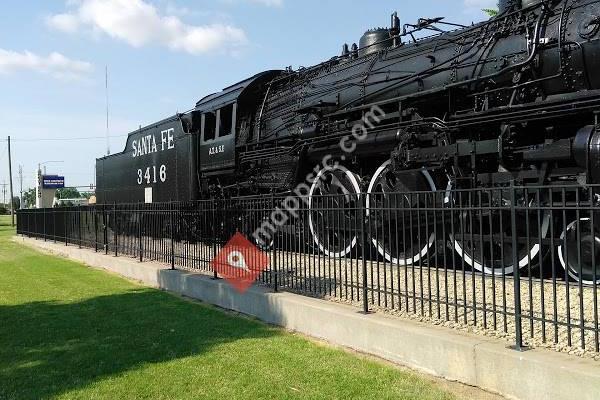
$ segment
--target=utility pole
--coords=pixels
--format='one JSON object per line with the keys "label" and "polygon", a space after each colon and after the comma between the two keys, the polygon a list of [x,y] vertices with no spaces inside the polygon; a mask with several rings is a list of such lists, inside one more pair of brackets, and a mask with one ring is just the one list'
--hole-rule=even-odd
{"label": "utility pole", "polygon": [[20,190],[20,199],[19,208],[22,209],[24,208],[23,197],[23,170],[22,165],[19,165],[19,172]]}
{"label": "utility pole", "polygon": [[7,204],[6,201],[6,187],[7,185],[5,181],[0,185],[2,185],[3,199],[3,203],[1,204]]}
{"label": "utility pole", "polygon": [[8,138],[8,152],[9,172],[10,194],[10,198],[11,220],[11,226],[14,227],[15,225],[15,214],[13,197],[14,195],[13,188],[12,169],[11,146],[11,139],[9,135]]}

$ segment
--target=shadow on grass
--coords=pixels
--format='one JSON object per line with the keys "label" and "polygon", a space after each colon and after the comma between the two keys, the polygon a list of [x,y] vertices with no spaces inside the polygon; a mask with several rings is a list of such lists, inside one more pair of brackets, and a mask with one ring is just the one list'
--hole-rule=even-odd
{"label": "shadow on grass", "polygon": [[264,338],[279,334],[274,330],[255,322],[226,315],[218,311],[178,299],[165,293],[153,290],[141,289],[108,296],[93,298],[74,303],[40,302],[0,307],[0,398],[47,398],[85,386],[95,381],[141,367],[147,363],[157,363],[200,354],[208,351],[215,346],[245,338]]}

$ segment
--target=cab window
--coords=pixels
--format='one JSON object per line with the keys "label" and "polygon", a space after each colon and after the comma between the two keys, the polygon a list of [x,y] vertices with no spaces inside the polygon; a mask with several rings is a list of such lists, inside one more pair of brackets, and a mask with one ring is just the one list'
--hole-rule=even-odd
{"label": "cab window", "polygon": [[216,136],[216,114],[212,112],[208,112],[203,115],[202,132],[203,136],[203,141],[213,140]]}
{"label": "cab window", "polygon": [[229,136],[233,131],[233,127],[234,121],[233,119],[234,115],[234,104],[231,104],[220,109],[219,114],[219,137]]}

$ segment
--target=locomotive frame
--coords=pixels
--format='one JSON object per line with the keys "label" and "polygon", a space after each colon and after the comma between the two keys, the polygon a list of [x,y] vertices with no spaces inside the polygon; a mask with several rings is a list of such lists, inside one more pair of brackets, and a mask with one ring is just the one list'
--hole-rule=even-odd
{"label": "locomotive frame", "polygon": [[[309,201],[313,208],[308,220],[317,248],[328,256],[343,257],[356,245],[352,231],[340,242],[332,241],[326,215],[317,216],[319,202],[336,193],[346,195],[337,207],[350,210],[362,192],[378,207],[421,206],[413,200],[400,200],[393,194],[505,187],[512,182],[522,186],[557,185],[580,185],[600,183],[600,73],[600,0],[504,0],[498,16],[470,27],[448,24],[441,18],[422,18],[415,24],[401,25],[397,14],[392,15],[390,28],[367,31],[358,44],[343,46],[341,55],[309,68],[266,71],[200,100],[192,110],[130,134],[124,153],[98,160],[98,199],[99,203],[228,199],[240,196],[290,193],[327,156],[339,166],[317,171],[310,188]],[[471,268],[493,274],[513,273],[515,267],[486,256],[475,244],[453,239],[452,244]],[[383,114],[349,155],[340,145],[376,106]],[[395,264],[409,265],[418,262],[424,253],[400,254],[389,246],[399,238],[394,236],[387,244],[376,240],[372,243],[382,256]],[[554,201],[524,192],[518,199],[504,198],[502,189],[486,200],[488,206],[516,202],[522,207]],[[564,235],[590,220],[587,216],[574,216],[564,226]],[[600,229],[594,226],[589,250],[594,253]],[[565,202],[586,201],[598,205],[599,198],[580,199],[568,194]],[[533,242],[522,254],[530,259],[538,256]],[[450,198],[453,207],[465,206],[460,199]],[[545,236],[539,232],[524,232],[527,237]],[[170,149],[168,132],[172,129],[174,142]],[[575,261],[561,258],[565,268]],[[376,226],[390,221],[365,221]],[[428,31],[434,35],[416,38]]]}

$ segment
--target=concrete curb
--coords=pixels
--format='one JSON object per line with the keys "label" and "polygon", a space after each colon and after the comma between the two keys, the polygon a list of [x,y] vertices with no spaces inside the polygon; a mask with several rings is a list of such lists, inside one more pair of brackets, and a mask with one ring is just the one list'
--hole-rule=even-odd
{"label": "concrete curb", "polygon": [[234,290],[225,281],[213,280],[206,276],[178,270],[167,270],[157,263],[140,263],[132,259],[109,256],[84,249],[19,237],[15,241],[82,262],[90,266],[107,270],[156,288],[160,288],[224,308],[256,317],[265,322],[369,354],[430,374],[522,400],[562,400],[566,399],[591,400],[600,398],[600,365],[592,361],[541,349],[521,353],[508,349],[504,343],[488,338],[379,314],[362,315],[354,307],[301,296],[289,293],[273,293],[259,287],[253,287],[243,295]]}

